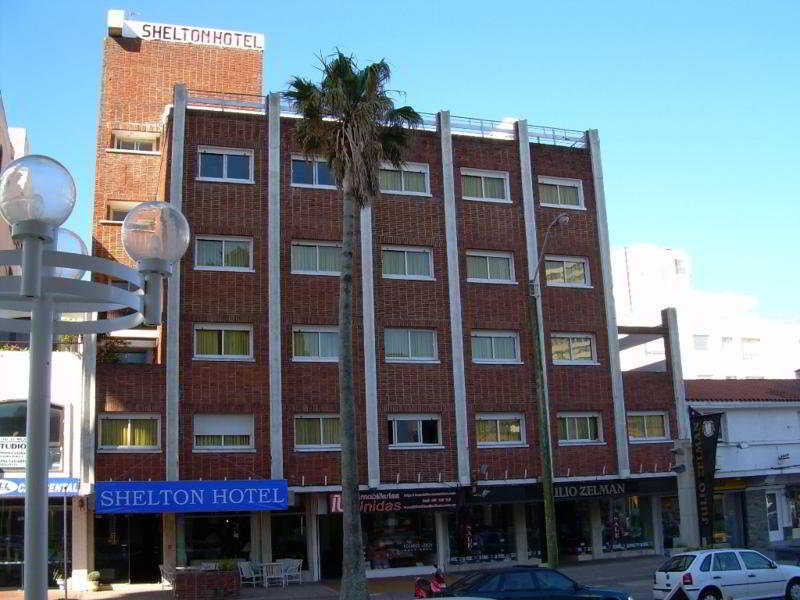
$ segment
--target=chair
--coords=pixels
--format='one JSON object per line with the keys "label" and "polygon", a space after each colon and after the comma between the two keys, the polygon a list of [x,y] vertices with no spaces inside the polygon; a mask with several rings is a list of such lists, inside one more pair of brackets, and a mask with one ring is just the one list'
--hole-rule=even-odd
{"label": "chair", "polygon": [[253,565],[249,562],[243,561],[238,563],[239,572],[242,585],[250,584],[254,587],[263,583],[263,577],[262,573],[257,572],[253,569]]}
{"label": "chair", "polygon": [[298,583],[302,583],[302,559],[284,558],[286,559],[277,559],[277,562],[282,565],[287,584],[295,582]]}
{"label": "chair", "polygon": [[203,571],[214,571],[218,570],[218,564],[215,562],[201,562],[200,565],[200,570]]}
{"label": "chair", "polygon": [[263,566],[263,581],[265,587],[269,587],[271,581],[279,583],[282,587],[286,587],[287,582],[283,567],[280,563],[274,562],[272,563],[265,563]]}
{"label": "chair", "polygon": [[159,568],[161,577],[161,581],[162,591],[167,584],[170,589],[174,589],[175,579],[175,572],[174,570],[163,565],[159,565]]}

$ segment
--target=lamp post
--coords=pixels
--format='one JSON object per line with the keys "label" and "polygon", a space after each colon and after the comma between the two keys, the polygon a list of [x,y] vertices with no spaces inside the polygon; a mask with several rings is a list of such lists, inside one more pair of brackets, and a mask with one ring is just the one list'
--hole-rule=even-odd
{"label": "lamp post", "polygon": [[[24,546],[24,591],[26,600],[46,600],[48,576],[48,446],[52,348],[54,335],[102,333],[160,322],[163,279],[171,274],[173,262],[179,259],[188,247],[190,227],[180,212],[164,202],[146,202],[135,207],[124,220],[122,231],[123,243],[130,256],[138,262],[138,271],[113,261],[83,255],[84,245],[74,233],[59,228],[72,212],[76,197],[76,186],[70,173],[58,162],[43,155],[28,155],[12,162],[0,174],[0,215],[11,225],[12,239],[21,244],[21,250],[0,251],[0,264],[19,268],[19,275],[0,276],[0,308],[31,318],[0,318],[0,330],[29,333],[29,387],[26,428],[27,441]],[[131,309],[133,313],[107,320],[62,321],[58,317],[61,312],[95,313]],[[80,280],[86,270],[130,283],[135,292],[100,283]]]}
{"label": "lamp post", "polygon": [[535,396],[538,410],[538,432],[542,470],[542,481],[545,523],[545,533],[548,565],[552,568],[557,567],[559,560],[555,514],[551,451],[549,397],[547,387],[544,383],[544,351],[542,346],[543,332],[540,318],[538,276],[544,260],[547,241],[553,226],[567,224],[570,216],[561,212],[550,223],[545,232],[537,265],[529,284],[529,310],[532,329]]}

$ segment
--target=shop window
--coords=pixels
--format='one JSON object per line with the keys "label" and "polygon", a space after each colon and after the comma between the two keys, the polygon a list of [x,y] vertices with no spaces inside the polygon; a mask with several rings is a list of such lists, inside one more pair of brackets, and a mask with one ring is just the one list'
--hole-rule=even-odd
{"label": "shop window", "polygon": [[679,537],[680,531],[680,517],[679,506],[677,497],[673,496],[671,497],[663,497],[661,503],[661,519],[665,548],[672,548]]}
{"label": "shop window", "polygon": [[330,189],[336,189],[336,182],[333,174],[328,165],[328,161],[317,158],[309,158],[293,154],[291,164],[291,184],[295,187],[312,187]]}
{"label": "shop window", "polygon": [[98,434],[99,440],[98,451],[102,452],[121,451],[144,452],[142,451],[160,451],[160,416],[156,414],[115,413],[106,413],[100,415],[98,419]]}
{"label": "shop window", "polygon": [[320,242],[296,241],[291,244],[291,272],[295,274],[321,275],[338,276],[340,272],[341,252],[341,244],[326,242]]}
{"label": "shop window", "polygon": [[544,518],[541,504],[527,503],[525,504],[526,532],[528,551],[528,559],[535,559],[542,560],[543,556],[544,540],[543,536],[544,526]]}
{"label": "shop window", "polygon": [[294,326],[293,331],[293,362],[338,362],[339,337],[338,328],[330,326]]}
{"label": "shop window", "polygon": [[188,514],[178,517],[185,519],[185,547],[187,563],[191,565],[197,565],[202,561],[229,559],[238,559],[249,560],[251,548],[251,513],[227,513],[215,515],[204,514],[200,515]]}
{"label": "shop window", "polygon": [[603,528],[602,534],[604,552],[612,552],[630,550],[653,549],[653,539],[651,501],[649,497],[639,496],[629,496],[600,499]]}
{"label": "shop window", "polygon": [[513,259],[513,254],[506,252],[474,251],[467,251],[467,281],[479,283],[516,283],[515,279]]}
{"label": "shop window", "polygon": [[509,187],[509,174],[505,171],[490,171],[466,168],[461,168],[461,183],[463,199],[507,203],[511,202]]}
{"label": "shop window", "polygon": [[476,439],[478,447],[508,446],[523,445],[525,441],[524,432],[524,416],[519,413],[478,413],[476,417]]}
{"label": "shop window", "polygon": [[237,149],[200,146],[198,150],[198,173],[197,180],[202,181],[213,181],[237,183],[254,183],[253,171],[254,159],[254,151],[245,149]]}
{"label": "shop window", "polygon": [[301,415],[295,416],[295,450],[340,450],[340,424],[338,415],[331,415],[319,414],[317,415]]}
{"label": "shop window", "polygon": [[[565,555],[575,558],[591,554],[592,550],[592,532],[590,504],[586,502],[574,501],[556,502],[556,522],[558,526],[559,545]],[[537,510],[541,511],[541,504],[534,504]],[[544,531],[544,523],[542,519],[541,524],[542,531]]]}
{"label": "shop window", "polygon": [[405,447],[428,447],[441,445],[440,421],[438,416],[432,415],[390,415],[388,419],[388,432],[389,446],[394,448]]}
{"label": "shop window", "polygon": [[379,169],[379,187],[381,192],[395,194],[430,196],[429,173],[428,164],[404,163],[402,169],[398,169],[391,165],[385,164]]}
{"label": "shop window", "polygon": [[385,358],[387,362],[432,362],[437,361],[436,331],[426,329],[401,329],[387,328],[384,332],[384,340]]}
{"label": "shop window", "polygon": [[450,563],[456,565],[486,562],[516,560],[515,531],[512,504],[476,504],[465,506],[456,513],[448,514],[448,531],[450,542]]}
{"label": "shop window", "polygon": [[194,451],[231,452],[239,452],[253,449],[254,420],[253,415],[243,414],[194,414],[193,419],[193,431]]}
{"label": "shop window", "polygon": [[238,271],[253,271],[253,243],[251,238],[226,236],[197,236],[195,243],[195,270]]}
{"label": "shop window", "polygon": [[398,511],[386,513],[362,513],[362,525],[365,544],[365,555],[371,569],[397,568],[432,565],[436,564],[437,553],[434,516],[433,512],[423,511]]}
{"label": "shop window", "polygon": [[[10,446],[15,446],[19,450],[10,450],[5,454],[4,470],[25,469],[26,461],[26,435],[27,403],[23,400],[12,400],[10,401],[0,401],[0,437],[5,438]],[[49,423],[49,470],[60,470],[62,466],[64,417],[62,407],[51,405]]]}
{"label": "shop window", "polygon": [[549,286],[572,287],[590,287],[590,282],[588,264],[588,259],[579,257],[553,256],[546,256],[545,263],[546,284]]}
{"label": "shop window", "polygon": [[668,417],[666,413],[636,412],[630,412],[627,417],[627,423],[629,438],[632,442],[643,441],[663,441],[670,440],[668,422]]}
{"label": "shop window", "polygon": [[393,279],[433,280],[432,252],[430,249],[416,247],[386,246],[382,249],[382,278]]}
{"label": "shop window", "polygon": [[309,569],[306,551],[307,547],[306,536],[307,538],[306,518],[303,512],[271,512],[271,532],[272,554],[273,560],[280,558],[288,558],[299,559],[303,561],[302,569]]}

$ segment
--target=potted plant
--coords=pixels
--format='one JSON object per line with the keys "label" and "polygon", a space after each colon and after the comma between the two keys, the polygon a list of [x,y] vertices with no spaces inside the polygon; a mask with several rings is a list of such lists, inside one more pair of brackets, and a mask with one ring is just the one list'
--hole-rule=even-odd
{"label": "potted plant", "polygon": [[87,578],[89,585],[89,591],[98,591],[100,587],[100,572],[95,570],[88,573]]}
{"label": "potted plant", "polygon": [[65,578],[64,573],[62,567],[56,567],[53,571],[52,575],[59,589],[61,590],[65,589]]}

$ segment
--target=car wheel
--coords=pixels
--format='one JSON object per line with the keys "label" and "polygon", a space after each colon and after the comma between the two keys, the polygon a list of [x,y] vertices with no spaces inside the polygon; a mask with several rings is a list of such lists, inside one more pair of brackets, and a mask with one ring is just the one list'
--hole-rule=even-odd
{"label": "car wheel", "polygon": [[800,579],[792,579],[787,586],[786,594],[785,595],[787,600],[800,600]]}
{"label": "car wheel", "polygon": [[716,590],[712,588],[704,589],[698,597],[698,600],[722,600],[721,594]]}

